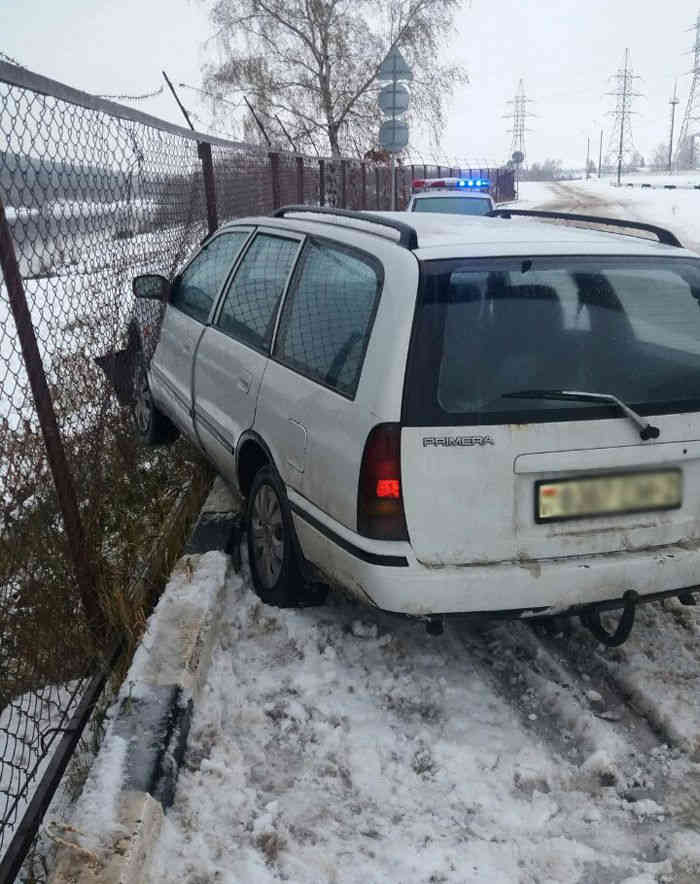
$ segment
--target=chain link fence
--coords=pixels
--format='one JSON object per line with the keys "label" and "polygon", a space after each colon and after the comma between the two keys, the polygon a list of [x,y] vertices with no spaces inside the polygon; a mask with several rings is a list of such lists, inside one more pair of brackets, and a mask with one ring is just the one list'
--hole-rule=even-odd
{"label": "chain link fence", "polygon": [[[224,219],[269,213],[283,204],[302,203],[362,209],[389,208],[391,181],[388,166],[354,160],[301,157],[200,135],[0,62],[0,354],[0,881],[12,879],[30,843],[17,840],[25,811],[88,685],[116,640],[135,643],[153,600],[136,588],[149,549],[174,501],[202,470],[198,459],[183,442],[168,451],[145,451],[137,444],[129,413],[134,347],[130,326],[134,302],[130,282],[137,273],[158,272],[173,275],[195,246]],[[460,170],[405,165],[397,167],[396,205],[406,206],[413,178],[452,174],[491,177],[498,199],[512,199],[512,176],[495,170]]]}

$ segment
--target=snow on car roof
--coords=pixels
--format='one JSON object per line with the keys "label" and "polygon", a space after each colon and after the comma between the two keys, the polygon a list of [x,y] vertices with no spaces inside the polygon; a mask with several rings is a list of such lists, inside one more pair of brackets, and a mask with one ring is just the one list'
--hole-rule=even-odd
{"label": "snow on car roof", "polygon": [[[689,250],[658,243],[655,239],[586,227],[521,218],[510,220],[485,216],[469,216],[445,213],[410,213],[403,211],[368,211],[361,214],[378,216],[402,222],[416,230],[419,246],[414,252],[420,260],[457,257],[490,257],[528,254],[547,255],[589,254],[594,255],[660,255],[698,258],[697,254]],[[360,245],[358,238],[379,236],[385,240],[396,241],[396,231],[369,224],[361,218],[309,213],[295,215],[291,212],[283,218],[258,216],[238,219],[225,226],[260,225],[298,230],[303,233],[329,234],[329,227],[337,227],[334,236]]]}
{"label": "snow on car roof", "polygon": [[[446,213],[436,214],[411,214],[409,223],[417,231],[418,241],[417,257],[426,259],[452,256],[456,246],[465,247],[461,253],[471,256],[517,255],[526,251],[538,254],[570,254],[574,251],[595,254],[673,254],[697,257],[694,252],[658,243],[655,239],[586,227],[521,218],[510,220],[480,216],[451,215]],[[406,222],[408,213],[400,212],[375,212],[385,217]]]}

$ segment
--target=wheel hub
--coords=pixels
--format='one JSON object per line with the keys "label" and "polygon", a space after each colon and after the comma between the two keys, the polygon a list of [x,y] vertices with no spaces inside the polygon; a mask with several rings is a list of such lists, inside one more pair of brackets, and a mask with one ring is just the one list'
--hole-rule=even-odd
{"label": "wheel hub", "polygon": [[281,507],[276,491],[266,483],[259,488],[254,499],[251,526],[253,537],[253,551],[257,574],[266,589],[272,589],[276,584],[281,573],[284,559],[284,539]]}

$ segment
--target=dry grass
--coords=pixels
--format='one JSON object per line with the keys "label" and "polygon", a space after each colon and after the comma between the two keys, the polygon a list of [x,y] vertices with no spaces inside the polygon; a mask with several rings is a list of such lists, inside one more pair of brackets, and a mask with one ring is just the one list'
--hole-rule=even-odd
{"label": "dry grass", "polygon": [[[17,440],[16,464],[20,450],[28,485],[13,510],[6,510],[0,543],[0,709],[14,696],[47,684],[62,683],[87,673],[117,637],[125,641],[127,662],[190,527],[186,512],[158,550],[169,512],[184,495],[190,495],[196,509],[211,478],[210,470],[188,444],[180,441],[170,449],[145,450],[136,441],[126,414],[105,420],[99,433],[86,434],[70,442],[67,453],[79,500],[86,537],[86,552],[93,562],[96,575],[95,592],[107,624],[107,636],[100,642],[90,632],[75,583],[72,561],[52,482],[36,438]],[[160,559],[146,566],[155,549]]]}

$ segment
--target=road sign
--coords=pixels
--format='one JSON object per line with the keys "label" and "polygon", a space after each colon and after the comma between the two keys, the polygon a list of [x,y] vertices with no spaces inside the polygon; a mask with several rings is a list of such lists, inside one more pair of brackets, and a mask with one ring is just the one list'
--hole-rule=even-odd
{"label": "road sign", "polygon": [[379,133],[379,141],[381,146],[389,152],[397,152],[401,150],[408,144],[409,136],[408,124],[399,120],[387,120],[381,125]]}
{"label": "road sign", "polygon": [[412,80],[413,76],[412,72],[398,49],[395,46],[387,55],[381,65],[377,75],[377,79],[382,80]]}
{"label": "road sign", "polygon": [[409,101],[409,93],[405,86],[399,83],[392,82],[381,90],[378,97],[378,101],[380,108],[386,115],[393,116],[407,112]]}

